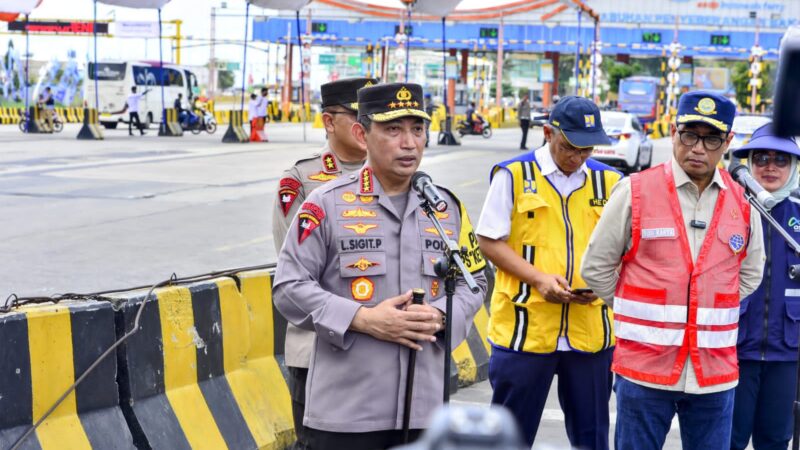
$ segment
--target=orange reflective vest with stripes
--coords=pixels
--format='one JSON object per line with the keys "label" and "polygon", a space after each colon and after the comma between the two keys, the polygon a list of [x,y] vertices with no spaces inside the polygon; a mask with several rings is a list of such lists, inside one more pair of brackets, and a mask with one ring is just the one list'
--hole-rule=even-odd
{"label": "orange reflective vest with stripes", "polygon": [[695,261],[693,261],[670,162],[631,177],[632,213],[631,217],[632,247],[624,256],[614,301],[615,330],[617,339],[612,371],[635,380],[664,385],[674,385],[679,379],[688,356],[691,360],[699,385],[703,387],[730,382],[739,379],[736,348],[739,314],[739,273],[741,262],[745,255],[749,229],[750,208],[743,196],[742,188],[734,182],[726,171],[719,170],[726,188],[720,190],[711,223]]}
{"label": "orange reflective vest with stripes", "polygon": [[[587,287],[578,270],[589,239],[598,221],[612,187],[622,175],[608,166],[589,158],[586,163],[588,169],[585,184],[568,195],[562,195],[541,172],[533,151],[512,160],[501,163],[493,168],[492,175],[501,170],[506,170],[512,175],[514,202],[511,217],[511,231],[506,243],[519,255],[542,273],[563,275],[573,289]],[[598,352],[614,346],[613,313],[600,298],[589,305],[548,303],[537,290],[504,270],[498,267],[491,302],[491,311],[488,337],[493,345],[521,352],[538,353],[556,352],[560,336],[564,338],[571,349],[584,352]]]}

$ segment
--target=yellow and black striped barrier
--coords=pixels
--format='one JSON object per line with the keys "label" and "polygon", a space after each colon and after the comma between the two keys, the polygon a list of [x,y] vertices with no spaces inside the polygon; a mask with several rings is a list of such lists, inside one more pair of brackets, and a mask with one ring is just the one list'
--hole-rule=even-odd
{"label": "yellow and black striped barrier", "polygon": [[58,399],[116,339],[114,311],[109,303],[93,302],[74,302],[61,304],[28,305],[14,312],[0,315],[0,409],[0,448],[9,449],[26,435],[19,448],[28,449],[91,448],[134,448],[130,430],[121,410],[116,379],[117,370],[116,359],[112,356],[106,359],[32,432],[32,427]]}
{"label": "yellow and black striped barrier", "polygon": [[[291,405],[283,357],[286,322],[273,306],[271,289],[275,267],[266,268],[239,272],[234,275],[157,289],[143,309],[138,331],[99,365],[31,436],[22,448],[240,448],[285,449],[294,439]],[[145,291],[105,295],[116,304],[92,301],[26,306],[0,316],[0,408],[0,448],[10,448],[34,424],[96,359],[133,328],[136,315],[145,297]],[[487,340],[488,314],[485,306],[477,313],[468,337],[453,352],[451,390],[487,379],[490,348]]]}
{"label": "yellow and black striped barrier", "polygon": [[178,137],[183,135],[183,130],[179,120],[178,110],[172,108],[167,108],[162,111],[162,120],[159,129],[158,136]]}
{"label": "yellow and black striped barrier", "polygon": [[[171,287],[156,291],[157,300],[145,306],[140,325],[143,332],[135,335],[127,342],[121,365],[121,385],[123,405],[130,405],[126,415],[130,420],[137,448],[285,448],[294,438],[290,398],[287,384],[276,356],[282,349],[284,327],[276,327],[276,316],[271,297],[271,273],[263,270],[239,273],[237,279],[221,278],[185,286]],[[120,311],[127,330],[131,327],[143,296],[127,301]]]}
{"label": "yellow and black striped barrier", "polygon": [[83,113],[83,124],[76,139],[83,140],[100,140],[104,139],[100,126],[98,118],[98,111],[93,108],[84,108]]}
{"label": "yellow and black striped barrier", "polygon": [[249,142],[249,136],[243,127],[243,112],[241,111],[232,110],[228,112],[229,114],[229,123],[225,134],[222,139],[222,143],[245,143]]}
{"label": "yellow and black striped barrier", "polygon": [[14,107],[0,107],[0,124],[9,125],[15,125],[20,122],[22,115],[19,109]]}

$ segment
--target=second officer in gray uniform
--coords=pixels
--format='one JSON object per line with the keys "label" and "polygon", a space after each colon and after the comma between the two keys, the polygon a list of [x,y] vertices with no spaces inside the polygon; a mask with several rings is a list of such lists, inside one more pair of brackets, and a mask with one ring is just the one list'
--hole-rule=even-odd
{"label": "second officer in gray uniform", "polygon": [[[289,225],[300,206],[313,190],[345,174],[356,171],[363,165],[366,158],[366,147],[354,138],[350,130],[357,119],[357,90],[378,83],[374,78],[349,78],[321,85],[322,109],[322,118],[327,137],[327,142],[322,152],[301,160],[284,173],[280,181],[273,212],[273,235],[275,247],[278,254],[283,245]],[[285,359],[288,370],[292,408],[297,439],[295,449],[302,449],[308,446],[302,421],[305,398],[305,385],[314,338],[313,333],[288,324],[285,347]]]}
{"label": "second officer in gray uniform", "polygon": [[[317,331],[307,383],[304,421],[312,449],[386,449],[402,443],[402,421],[409,347],[418,351],[410,425],[416,437],[442,401],[444,354],[441,338],[445,305],[444,281],[436,277],[432,262],[441,255],[442,242],[432,223],[418,206],[417,196],[410,188],[410,181],[421,161],[429,117],[423,110],[422,88],[417,84],[397,83],[359,89],[359,123],[353,126],[353,135],[367,147],[368,161],[359,172],[329,183],[311,193],[294,219],[279,257],[273,292],[276,307],[291,322],[303,329]],[[464,340],[474,315],[481,306],[487,280],[481,271],[485,265],[465,209],[453,195],[442,189],[450,208],[439,216],[447,234],[467,248],[465,263],[482,289],[474,295],[459,278],[452,308],[446,319],[452,323],[452,347]],[[427,302],[422,305],[410,304],[412,288],[425,288]]]}

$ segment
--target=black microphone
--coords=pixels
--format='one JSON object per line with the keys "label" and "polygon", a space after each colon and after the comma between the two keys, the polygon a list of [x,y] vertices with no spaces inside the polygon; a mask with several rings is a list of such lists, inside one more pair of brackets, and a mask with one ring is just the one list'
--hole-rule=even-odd
{"label": "black microphone", "polygon": [[412,187],[420,197],[430,203],[437,212],[444,212],[447,208],[447,203],[441,195],[436,187],[432,182],[430,176],[423,172],[419,171],[412,176],[411,183]]}
{"label": "black microphone", "polygon": [[748,167],[744,165],[739,165],[732,170],[731,173],[732,177],[749,192],[754,195],[761,205],[768,209],[772,209],[778,202],[775,198],[758,183],[752,176]]}

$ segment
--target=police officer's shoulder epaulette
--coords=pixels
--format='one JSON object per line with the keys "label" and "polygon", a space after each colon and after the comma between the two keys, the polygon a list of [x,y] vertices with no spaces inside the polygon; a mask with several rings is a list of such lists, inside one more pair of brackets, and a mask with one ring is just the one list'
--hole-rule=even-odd
{"label": "police officer's shoulder epaulette", "polygon": [[326,183],[315,190],[315,192],[319,190],[322,195],[329,193],[339,187],[345,186],[357,183],[357,174],[353,173],[346,176],[342,176],[335,179],[331,181]]}
{"label": "police officer's shoulder epaulette", "polygon": [[316,163],[320,159],[320,154],[321,153],[317,152],[302,158],[296,161],[293,165],[293,167],[301,168],[302,167],[304,168],[309,165]]}
{"label": "police officer's shoulder epaulette", "polygon": [[789,197],[790,201],[794,202],[795,203],[800,204],[800,188],[791,191]]}

